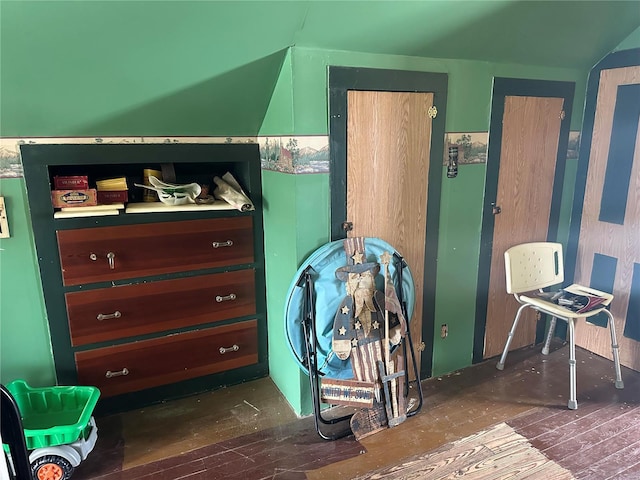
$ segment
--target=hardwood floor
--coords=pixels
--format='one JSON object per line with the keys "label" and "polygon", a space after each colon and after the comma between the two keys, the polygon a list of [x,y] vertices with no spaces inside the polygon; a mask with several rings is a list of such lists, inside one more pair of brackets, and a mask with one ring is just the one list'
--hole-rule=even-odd
{"label": "hardwood floor", "polygon": [[[352,435],[335,441],[324,441],[316,434],[312,417],[298,419],[270,380],[266,379],[121,414],[98,419],[99,433],[98,444],[87,460],[76,469],[72,480],[142,480],[286,479],[423,478],[500,478],[496,470],[472,468],[471,464],[448,473],[405,477],[395,466],[454,452],[480,432],[506,428],[513,432],[503,438],[520,438],[524,448],[536,451],[576,479],[599,480],[640,480],[640,373],[623,368],[624,390],[615,390],[612,362],[581,349],[577,351],[578,373],[578,410],[568,410],[568,347],[558,345],[549,356],[542,356],[537,347],[509,353],[504,371],[497,371],[493,360],[444,376],[423,381],[424,404],[420,412],[398,426],[356,441]],[[511,472],[509,478],[543,478],[518,473],[518,455],[502,455],[514,462],[512,468],[501,463],[503,472]],[[545,475],[545,480],[565,477]]]}
{"label": "hardwood floor", "polygon": [[561,480],[574,480],[572,473],[548,458],[530,444],[528,440],[514,431],[510,426],[503,422],[483,431],[445,445],[425,454],[402,460],[399,464],[360,476],[355,480],[377,480],[387,478],[433,480],[465,477],[479,479],[513,479],[544,480],[548,479]]}

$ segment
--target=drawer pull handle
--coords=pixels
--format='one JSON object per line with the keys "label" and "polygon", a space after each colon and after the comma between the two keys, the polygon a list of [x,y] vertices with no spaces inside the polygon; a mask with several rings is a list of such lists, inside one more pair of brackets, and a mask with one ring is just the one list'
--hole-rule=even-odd
{"label": "drawer pull handle", "polygon": [[129,370],[126,368],[124,368],[120,371],[111,372],[110,370],[106,372],[105,377],[107,378],[111,378],[121,376],[125,376],[129,374]]}
{"label": "drawer pull handle", "polygon": [[235,344],[231,347],[226,348],[221,346],[219,350],[220,354],[225,354],[229,352],[234,352],[239,351],[240,347],[236,344]]}
{"label": "drawer pull handle", "polygon": [[233,293],[230,294],[226,296],[216,296],[216,302],[220,303],[221,302],[228,301],[232,301],[236,299],[237,298],[235,294]]}
{"label": "drawer pull handle", "polygon": [[228,240],[225,242],[213,242],[212,244],[213,248],[225,247],[229,247],[233,245],[233,241],[232,240]]}
{"label": "drawer pull handle", "polygon": [[120,318],[122,315],[120,311],[115,311],[114,313],[110,314],[103,314],[101,313],[97,315],[97,320],[99,321],[116,318]]}
{"label": "drawer pull handle", "polygon": [[115,269],[115,260],[114,262],[115,257],[115,253],[111,252],[108,252],[106,256],[108,260],[110,270],[111,269]]}
{"label": "drawer pull handle", "polygon": [[91,253],[90,256],[90,260],[95,261],[97,260],[97,255],[95,253]]}

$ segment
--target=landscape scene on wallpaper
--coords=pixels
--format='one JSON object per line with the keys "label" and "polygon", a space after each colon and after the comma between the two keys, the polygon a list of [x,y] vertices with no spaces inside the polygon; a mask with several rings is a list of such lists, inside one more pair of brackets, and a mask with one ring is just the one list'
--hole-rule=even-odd
{"label": "landscape scene on wallpaper", "polygon": [[256,143],[256,137],[42,137],[38,138],[0,138],[0,178],[16,178],[24,176],[20,155],[20,145],[25,144],[129,144],[152,143]]}
{"label": "landscape scene on wallpaper", "polygon": [[[445,144],[443,164],[448,164],[448,147],[452,145],[457,145],[461,147],[458,152],[458,164],[473,164],[486,163],[487,159],[488,136],[488,132],[473,132],[469,133],[447,133],[445,137]],[[570,131],[568,140],[567,159],[578,159],[580,142],[580,131]]]}
{"label": "landscape scene on wallpaper", "polygon": [[[23,176],[23,170],[19,150],[19,143],[15,139],[10,142],[0,138],[0,178],[18,178]],[[24,143],[24,140],[19,142]]]}
{"label": "landscape scene on wallpaper", "polygon": [[487,157],[488,132],[473,132],[469,133],[447,133],[445,137],[445,143],[443,164],[448,164],[448,147],[451,145],[457,145],[461,147],[458,151],[458,164],[471,164],[486,163]]}
{"label": "landscape scene on wallpaper", "polygon": [[[262,169],[294,174],[328,173],[330,164],[328,136],[277,137],[258,137]],[[23,176],[19,148],[20,144],[101,143],[256,143],[256,137],[81,137],[47,138],[0,138],[0,178],[17,178]],[[448,145],[460,145],[458,164],[477,164],[486,163],[487,157],[488,132],[473,132],[469,133],[446,133],[443,164],[448,163]],[[569,133],[567,159],[578,159],[581,132],[573,131]]]}
{"label": "landscape scene on wallpaper", "polygon": [[259,139],[262,169],[270,170],[285,173],[301,174],[316,173],[329,173],[329,144],[327,136],[304,136],[302,137],[260,137]]}

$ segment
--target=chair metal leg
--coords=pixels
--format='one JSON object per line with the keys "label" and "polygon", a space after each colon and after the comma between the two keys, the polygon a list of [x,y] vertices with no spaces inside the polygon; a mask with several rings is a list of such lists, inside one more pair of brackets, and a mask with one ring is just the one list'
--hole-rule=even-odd
{"label": "chair metal leg", "polygon": [[541,353],[544,355],[548,355],[551,341],[555,332],[555,330],[557,319],[555,316],[552,316],[549,327],[549,330],[547,334],[543,348]]}
{"label": "chair metal leg", "polygon": [[495,367],[499,370],[503,370],[506,359],[509,349],[510,344],[514,335],[516,328],[522,312],[525,308],[530,306],[525,304],[521,306],[518,310],[511,329],[509,333],[503,352],[499,361]]}
{"label": "chair metal leg", "polygon": [[570,392],[568,404],[568,408],[573,410],[577,409],[576,386],[576,370],[575,347],[575,336],[574,334],[575,326],[573,317],[566,320],[569,328],[570,350],[569,368],[570,378]]}
{"label": "chair metal leg", "polygon": [[615,327],[615,323],[614,318],[610,311],[605,309],[604,312],[608,315],[609,319],[609,326],[611,338],[612,346],[612,351],[613,357],[616,376],[615,387],[619,389],[624,389],[624,384],[621,375],[621,370],[619,356],[619,347],[617,341]]}

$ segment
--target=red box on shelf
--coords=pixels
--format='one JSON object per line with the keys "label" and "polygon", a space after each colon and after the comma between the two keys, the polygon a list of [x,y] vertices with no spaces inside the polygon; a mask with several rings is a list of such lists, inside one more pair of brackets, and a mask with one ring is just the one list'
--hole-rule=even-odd
{"label": "red box on shelf", "polygon": [[88,176],[77,175],[79,176],[54,176],[54,190],[85,190],[89,188],[88,180]]}
{"label": "red box on shelf", "polygon": [[128,190],[118,191],[105,191],[97,190],[97,200],[98,204],[103,204],[124,203],[128,202]]}
{"label": "red box on shelf", "polygon": [[94,189],[77,190],[71,189],[65,190],[56,190],[52,191],[52,203],[55,208],[70,207],[93,206],[97,205],[96,190]]}

